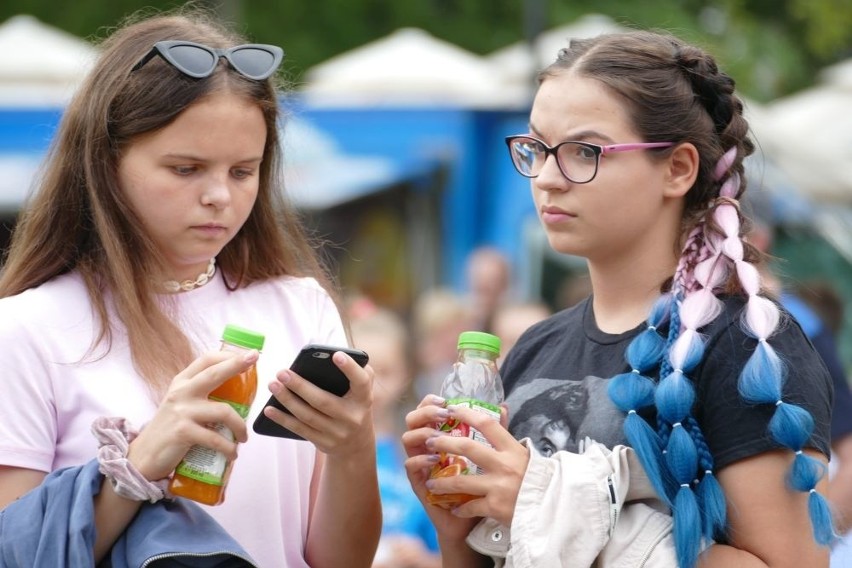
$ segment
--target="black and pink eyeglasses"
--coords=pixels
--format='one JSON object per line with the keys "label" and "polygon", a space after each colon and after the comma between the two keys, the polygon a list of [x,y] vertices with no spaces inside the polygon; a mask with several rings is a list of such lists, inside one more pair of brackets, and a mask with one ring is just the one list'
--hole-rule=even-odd
{"label": "black and pink eyeglasses", "polygon": [[671,147],[674,142],[630,143],[601,145],[577,141],[565,141],[551,147],[539,139],[526,135],[507,136],[506,141],[514,166],[521,175],[530,178],[538,177],[549,155],[553,155],[562,175],[570,181],[577,184],[591,183],[598,171],[601,157],[611,153]]}

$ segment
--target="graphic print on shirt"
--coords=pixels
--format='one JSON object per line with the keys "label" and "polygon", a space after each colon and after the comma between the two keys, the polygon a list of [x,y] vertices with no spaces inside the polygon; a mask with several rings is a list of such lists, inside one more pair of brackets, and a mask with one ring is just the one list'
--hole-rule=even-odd
{"label": "graphic print on shirt", "polygon": [[510,407],[509,429],[516,439],[529,437],[541,455],[548,456],[562,450],[581,454],[590,443],[596,442],[611,448],[615,445],[625,443],[623,432],[624,415],[613,405],[607,393],[608,380],[593,376],[588,376],[581,380],[537,378],[517,384],[505,401]]}

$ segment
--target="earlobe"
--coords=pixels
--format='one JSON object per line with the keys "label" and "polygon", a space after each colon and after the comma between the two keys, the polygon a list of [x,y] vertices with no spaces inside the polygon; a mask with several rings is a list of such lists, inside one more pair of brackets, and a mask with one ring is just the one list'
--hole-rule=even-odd
{"label": "earlobe", "polygon": [[684,196],[691,188],[695,182],[698,173],[700,160],[698,152],[694,145],[690,143],[684,143],[677,146],[672,152],[668,160],[668,170],[666,176],[666,185],[665,196],[675,198]]}

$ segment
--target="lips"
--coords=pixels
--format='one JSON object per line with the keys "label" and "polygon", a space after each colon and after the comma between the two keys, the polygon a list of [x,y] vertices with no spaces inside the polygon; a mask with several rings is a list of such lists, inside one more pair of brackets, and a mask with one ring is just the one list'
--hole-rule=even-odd
{"label": "lips", "polygon": [[227,232],[227,228],[223,225],[214,223],[207,223],[209,224],[196,225],[191,228],[195,230],[208,235],[219,235]]}
{"label": "lips", "polygon": [[541,208],[541,220],[547,224],[555,224],[568,221],[577,217],[576,214],[554,206],[545,206]]}

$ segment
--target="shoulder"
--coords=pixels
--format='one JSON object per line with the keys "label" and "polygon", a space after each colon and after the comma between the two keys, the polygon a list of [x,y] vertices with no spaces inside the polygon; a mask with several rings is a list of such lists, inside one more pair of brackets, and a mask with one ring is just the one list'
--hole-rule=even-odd
{"label": "shoulder", "polygon": [[5,330],[10,328],[19,329],[23,326],[46,330],[76,325],[82,322],[89,323],[92,318],[92,309],[89,293],[80,275],[72,272],[57,277],[37,287],[29,289],[19,294],[0,299],[0,328]]}
{"label": "shoulder", "polygon": [[519,339],[516,347],[527,345],[539,344],[557,339],[562,339],[571,336],[567,331],[575,327],[582,331],[583,319],[589,300],[585,300],[576,305],[558,312],[543,320],[533,325],[524,332]]}

